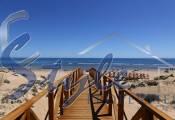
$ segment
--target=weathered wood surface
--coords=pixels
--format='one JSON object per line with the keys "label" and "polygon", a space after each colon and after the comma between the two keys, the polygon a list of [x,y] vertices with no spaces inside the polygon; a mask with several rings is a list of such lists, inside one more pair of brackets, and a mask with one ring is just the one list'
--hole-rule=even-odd
{"label": "weathered wood surface", "polygon": [[92,114],[90,104],[88,100],[88,89],[82,93],[73,104],[69,107],[64,109],[64,114],[60,117],[57,119],[66,120],[91,120],[92,118]]}

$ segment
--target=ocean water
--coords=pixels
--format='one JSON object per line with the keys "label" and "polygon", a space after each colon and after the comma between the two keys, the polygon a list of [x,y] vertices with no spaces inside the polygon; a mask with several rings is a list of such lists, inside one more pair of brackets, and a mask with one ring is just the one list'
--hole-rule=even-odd
{"label": "ocean water", "polygon": [[[88,69],[92,67],[93,67],[97,68],[101,62],[103,58],[40,58],[34,62],[30,65],[27,67],[36,68],[51,69],[54,63],[59,59],[63,60],[62,61],[62,69],[67,70],[69,70],[75,68],[80,67],[87,70]],[[113,69],[156,69],[159,67],[167,67],[166,65],[162,63],[155,59],[147,58],[114,58],[110,68]],[[175,58],[171,58],[173,59],[163,59],[167,62],[173,65],[175,65]],[[15,61],[17,62],[19,62],[24,59],[21,58],[16,58]],[[6,64],[9,66],[13,64],[6,60]],[[1,66],[2,68],[2,65]]]}

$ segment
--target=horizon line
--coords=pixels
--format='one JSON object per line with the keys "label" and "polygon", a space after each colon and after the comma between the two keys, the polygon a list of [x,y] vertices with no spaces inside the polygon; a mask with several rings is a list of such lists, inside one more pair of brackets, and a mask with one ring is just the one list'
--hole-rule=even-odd
{"label": "horizon line", "polygon": [[[39,59],[44,59],[48,58],[57,59],[61,58],[59,59],[80,59],[78,58],[83,59],[90,59],[88,58],[95,59],[100,59],[104,57],[39,57]],[[155,58],[149,57],[115,57],[112,59],[153,59]],[[160,59],[175,59],[175,57],[169,58],[171,57],[163,57]],[[13,57],[14,59],[18,58],[16,59],[21,58],[21,59],[24,58],[24,59],[29,57]],[[1,57],[0,59],[2,59]]]}

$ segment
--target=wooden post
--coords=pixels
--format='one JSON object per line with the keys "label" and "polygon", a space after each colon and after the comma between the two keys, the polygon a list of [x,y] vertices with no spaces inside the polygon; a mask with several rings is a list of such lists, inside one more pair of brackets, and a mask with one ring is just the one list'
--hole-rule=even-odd
{"label": "wooden post", "polygon": [[77,81],[79,76],[78,73],[78,69],[76,70],[77,76]]}
{"label": "wooden post", "polygon": [[112,77],[111,72],[109,72],[109,77]]}
{"label": "wooden post", "polygon": [[77,81],[77,71],[75,71],[75,81]]}
{"label": "wooden post", "polygon": [[26,120],[30,120],[30,110],[29,108],[26,112]]}
{"label": "wooden post", "polygon": [[74,83],[73,79],[73,75],[71,75],[70,78],[71,78],[70,89],[70,97],[73,93],[73,89],[72,86]]}
{"label": "wooden post", "polygon": [[[102,90],[104,91],[104,94],[103,99],[105,103],[107,99],[107,95],[108,91],[105,89],[106,90]],[[103,85],[106,86],[107,78],[105,75],[103,78]]]}
{"label": "wooden post", "polygon": [[[72,75],[73,85],[75,84],[74,72]],[[73,86],[72,90],[74,93],[74,86]]]}
{"label": "wooden post", "polygon": [[[70,92],[69,88],[64,87],[64,93],[65,99],[66,101],[69,97],[69,90]],[[68,83],[70,82],[69,79],[66,79],[66,85],[67,87],[67,83],[69,85]]]}
{"label": "wooden post", "polygon": [[64,94],[64,87],[62,86],[61,94],[60,103],[60,115],[63,115],[63,109],[64,97],[63,98]]}
{"label": "wooden post", "polygon": [[124,91],[121,89],[119,89],[119,96],[118,109],[118,120],[123,120],[124,116]]}
{"label": "wooden post", "polygon": [[69,90],[64,90],[65,101],[66,100],[69,98]]}
{"label": "wooden post", "polygon": [[49,92],[48,97],[48,104],[49,106],[48,105],[49,111],[49,120],[54,120],[54,92]]}
{"label": "wooden post", "polygon": [[144,107],[144,111],[143,120],[153,120],[153,115],[150,111],[145,108]]}
{"label": "wooden post", "polygon": [[78,78],[77,79],[81,78],[80,77],[79,72],[79,67],[77,70],[77,74]]}
{"label": "wooden post", "polygon": [[[108,88],[109,99],[109,103],[108,114],[111,115],[112,115],[112,103],[113,105],[112,95],[111,86],[109,90]],[[109,81],[109,86],[111,83],[111,81]]]}

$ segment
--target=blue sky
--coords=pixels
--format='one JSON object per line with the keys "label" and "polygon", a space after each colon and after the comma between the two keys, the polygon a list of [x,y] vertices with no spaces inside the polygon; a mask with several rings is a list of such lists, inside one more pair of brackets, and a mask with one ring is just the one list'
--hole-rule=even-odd
{"label": "blue sky", "polygon": [[[130,42],[138,45],[143,48],[151,48],[151,53],[160,57],[174,58],[175,56],[175,0],[29,0],[16,1],[14,0],[1,0],[0,5],[0,23],[11,13],[21,10],[26,10],[29,14],[31,18],[27,21],[22,21],[16,22],[9,27],[10,33],[9,41],[13,40],[18,35],[25,32],[29,33],[31,37],[31,41],[20,51],[14,54],[14,56],[26,57],[31,55],[36,52],[40,53],[42,57],[102,57],[109,53],[113,53],[115,57],[122,57],[136,58],[151,57],[127,44],[123,39],[126,39]],[[79,52],[101,40],[106,36],[115,32],[117,35],[101,44],[86,54],[82,55],[78,55]]]}

